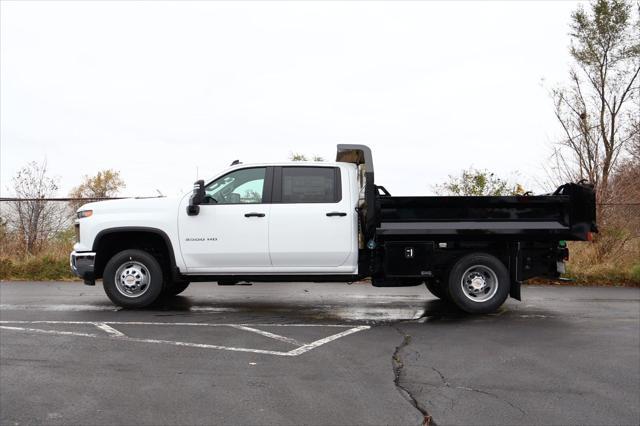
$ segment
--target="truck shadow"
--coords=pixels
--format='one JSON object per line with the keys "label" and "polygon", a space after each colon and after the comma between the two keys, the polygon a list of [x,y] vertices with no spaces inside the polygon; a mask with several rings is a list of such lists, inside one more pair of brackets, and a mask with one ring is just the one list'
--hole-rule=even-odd
{"label": "truck shadow", "polygon": [[342,322],[392,322],[416,320],[425,321],[463,321],[469,318],[478,318],[478,315],[469,315],[451,304],[435,299],[430,300],[418,299],[414,301],[400,300],[378,300],[370,301],[366,299],[358,300],[339,301],[335,299],[320,302],[316,300],[311,301],[292,300],[288,301],[263,300],[240,298],[214,301],[210,300],[199,300],[185,295],[161,299],[146,310],[155,311],[157,316],[224,313],[229,315],[247,317],[251,320],[262,320],[287,322],[300,320]]}

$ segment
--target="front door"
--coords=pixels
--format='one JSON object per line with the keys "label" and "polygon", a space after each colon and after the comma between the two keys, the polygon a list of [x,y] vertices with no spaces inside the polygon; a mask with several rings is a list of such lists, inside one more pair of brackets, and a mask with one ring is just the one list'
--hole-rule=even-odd
{"label": "front door", "polygon": [[270,205],[265,198],[270,189],[270,181],[266,175],[272,171],[265,167],[252,167],[233,171],[209,183],[205,189],[205,203],[200,205],[199,215],[193,216],[187,215],[186,208],[188,197],[182,203],[179,214],[179,228],[181,249],[188,273],[245,273],[265,271],[271,266],[268,243],[268,222],[270,214]]}

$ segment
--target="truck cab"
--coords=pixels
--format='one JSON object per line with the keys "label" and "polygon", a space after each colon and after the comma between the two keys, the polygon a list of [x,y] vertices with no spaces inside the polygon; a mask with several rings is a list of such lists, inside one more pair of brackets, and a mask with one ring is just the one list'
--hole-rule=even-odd
{"label": "truck cab", "polygon": [[184,274],[226,275],[230,274],[358,274],[357,221],[358,189],[355,165],[346,163],[290,163],[265,165],[237,165],[204,184],[204,196],[196,215],[187,212],[191,199],[187,195],[181,200],[177,218],[180,251]]}

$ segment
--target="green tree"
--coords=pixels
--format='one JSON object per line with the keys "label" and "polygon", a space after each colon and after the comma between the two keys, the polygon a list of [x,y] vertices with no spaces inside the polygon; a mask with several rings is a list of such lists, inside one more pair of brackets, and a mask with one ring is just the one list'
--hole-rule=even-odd
{"label": "green tree", "polygon": [[317,155],[313,155],[309,157],[307,155],[300,153],[290,153],[289,157],[290,161],[315,161],[320,162],[325,161],[323,157]]}
{"label": "green tree", "polygon": [[[120,191],[126,187],[125,183],[120,177],[119,172],[111,169],[99,171],[95,176],[89,176],[85,175],[81,184],[71,190],[69,196],[72,198],[95,199],[112,197],[117,196]],[[74,211],[87,201],[72,201],[70,204]]]}
{"label": "green tree", "polygon": [[580,4],[571,17],[571,39],[570,54],[574,63],[570,70],[568,86],[553,90],[555,114],[562,128],[564,137],[554,154],[555,162],[552,168],[553,175],[564,181],[586,179],[595,184],[599,200],[605,202],[610,196],[610,180],[620,159],[628,144],[637,139],[639,130],[636,123],[640,114],[638,77],[640,65],[640,5],[634,7],[632,3],[624,0],[595,0],[586,7]]}
{"label": "green tree", "polygon": [[459,176],[454,176],[450,175],[448,181],[434,187],[435,192],[439,195],[470,196],[492,196],[521,195],[525,192],[522,186],[516,183],[515,184],[495,176],[494,174],[485,169],[481,170],[476,169],[470,168],[462,171]]}

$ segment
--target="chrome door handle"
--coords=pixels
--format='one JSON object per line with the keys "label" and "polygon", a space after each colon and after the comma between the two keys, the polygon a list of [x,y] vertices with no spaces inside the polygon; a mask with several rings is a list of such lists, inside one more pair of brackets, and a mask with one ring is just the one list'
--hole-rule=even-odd
{"label": "chrome door handle", "polygon": [[330,213],[326,213],[326,216],[332,217],[333,216],[340,216],[342,217],[347,215],[347,213],[343,212],[328,212]]}
{"label": "chrome door handle", "polygon": [[247,217],[265,217],[265,214],[263,213],[252,212],[250,213],[245,213],[244,216]]}

